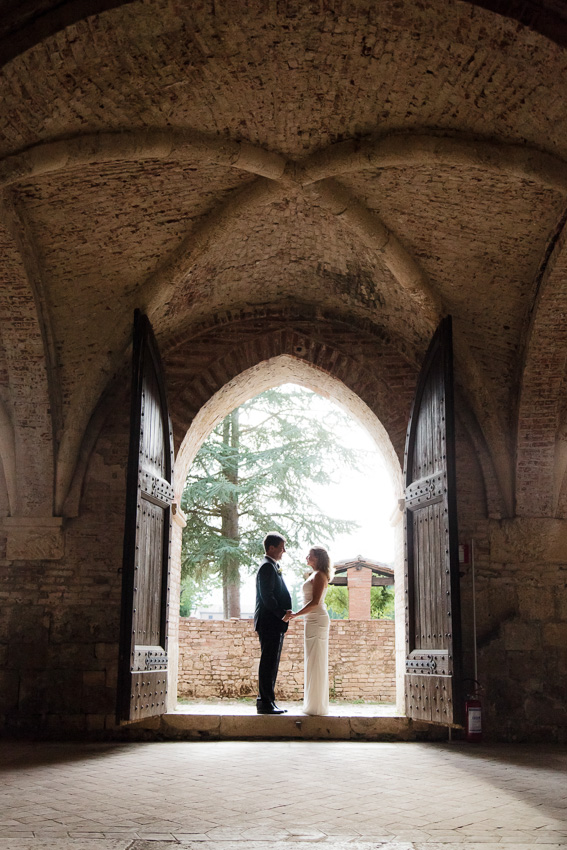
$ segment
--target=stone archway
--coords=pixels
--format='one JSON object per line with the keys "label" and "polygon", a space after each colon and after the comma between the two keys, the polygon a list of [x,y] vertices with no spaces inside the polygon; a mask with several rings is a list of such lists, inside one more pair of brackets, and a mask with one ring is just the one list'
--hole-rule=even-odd
{"label": "stone archway", "polygon": [[[397,498],[402,498],[402,472],[397,454],[387,431],[377,416],[361,398],[340,380],[297,356],[280,354],[259,363],[238,374],[210,397],[196,414],[178,450],[175,467],[176,503],[180,503],[184,483],[191,464],[201,444],[215,426],[233,409],[267,389],[287,383],[297,384],[313,391],[337,404],[363,427],[370,434],[383,458]],[[395,536],[396,660],[396,700],[398,711],[403,714],[404,660],[404,643],[403,546],[400,513],[393,520],[396,526]],[[169,691],[172,695],[177,693],[178,645],[178,623],[182,518],[178,511],[172,558],[172,592],[170,600],[171,633],[170,650],[171,659]]]}

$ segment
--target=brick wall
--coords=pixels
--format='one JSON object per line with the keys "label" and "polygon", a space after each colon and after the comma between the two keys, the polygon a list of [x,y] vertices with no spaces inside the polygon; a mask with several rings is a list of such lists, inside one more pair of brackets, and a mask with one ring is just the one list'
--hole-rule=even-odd
{"label": "brick wall", "polygon": [[371,602],[372,570],[365,568],[359,569],[351,568],[347,570],[348,582],[349,610],[349,617],[353,620],[371,620]]}
{"label": "brick wall", "polygon": [[[195,698],[257,696],[257,669],[259,658],[259,642],[251,620],[213,621],[181,618],[179,628],[180,637],[179,654],[179,698]],[[329,680],[331,697],[348,700],[360,699],[383,702],[395,702],[394,622],[386,620],[359,621],[345,620],[331,620],[329,649]],[[285,638],[276,690],[278,699],[300,700],[303,696],[303,623],[297,621],[291,623]]]}

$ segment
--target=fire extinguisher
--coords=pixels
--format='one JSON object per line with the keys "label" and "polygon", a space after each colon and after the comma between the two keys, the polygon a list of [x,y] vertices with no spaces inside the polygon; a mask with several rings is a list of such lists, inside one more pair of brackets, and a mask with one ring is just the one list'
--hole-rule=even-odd
{"label": "fire extinguisher", "polygon": [[479,698],[479,693],[481,689],[479,683],[473,680],[476,687],[468,697],[465,703],[465,728],[466,740],[470,742],[476,742],[478,743],[482,741],[482,704]]}

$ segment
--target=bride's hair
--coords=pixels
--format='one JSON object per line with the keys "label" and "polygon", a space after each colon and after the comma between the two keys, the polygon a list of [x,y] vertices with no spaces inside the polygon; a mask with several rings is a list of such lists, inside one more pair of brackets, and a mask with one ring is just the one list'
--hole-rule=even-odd
{"label": "bride's hair", "polygon": [[329,582],[332,581],[335,572],[330,562],[330,557],[326,549],[322,547],[312,547],[310,551],[314,554],[317,560],[317,564],[318,570],[322,572],[327,578]]}

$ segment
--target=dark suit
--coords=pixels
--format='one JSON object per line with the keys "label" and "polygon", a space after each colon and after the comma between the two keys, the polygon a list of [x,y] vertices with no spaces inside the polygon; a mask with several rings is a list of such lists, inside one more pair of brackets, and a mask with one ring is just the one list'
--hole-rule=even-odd
{"label": "dark suit", "polygon": [[266,556],[259,568],[256,580],[256,604],[254,618],[254,625],[259,637],[261,648],[261,655],[259,669],[259,687],[258,706],[268,708],[275,702],[274,692],[284,635],[288,628],[288,623],[283,621],[286,611],[291,609],[291,597],[275,561]]}

